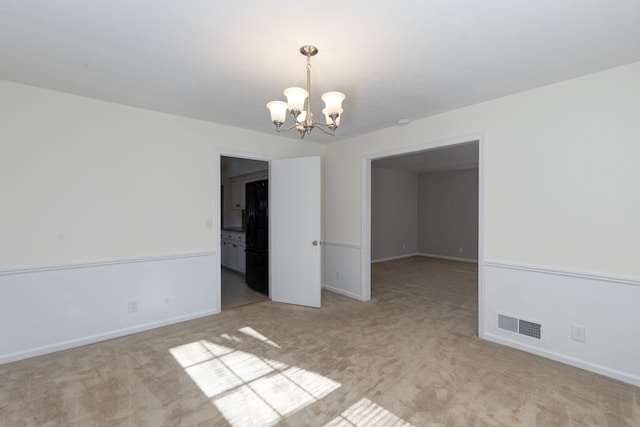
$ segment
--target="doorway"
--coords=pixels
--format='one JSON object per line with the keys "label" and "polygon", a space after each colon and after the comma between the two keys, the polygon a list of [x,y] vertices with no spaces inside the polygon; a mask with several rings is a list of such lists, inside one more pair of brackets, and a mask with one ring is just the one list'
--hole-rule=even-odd
{"label": "doorway", "polygon": [[[268,163],[268,206],[269,210],[268,227],[268,298],[275,302],[314,307],[321,307],[321,270],[322,254],[320,245],[321,233],[321,158],[317,156],[295,157],[274,159],[265,155],[225,149],[216,150],[216,162],[220,167],[223,156]],[[237,226],[237,212],[235,222],[229,222],[218,205],[222,197],[230,201],[230,195],[225,197],[220,178],[223,173],[219,170],[214,180],[214,221],[206,221],[206,228],[213,229],[214,235],[218,236],[214,241],[219,240],[217,266],[214,270],[213,290],[219,312],[221,308],[221,289],[223,257],[225,262],[248,261],[244,257],[233,259],[233,255],[221,250],[222,224],[227,228]],[[226,186],[234,186],[230,181]]]}
{"label": "doorway", "polygon": [[[371,297],[371,280],[372,260],[403,258],[415,253],[417,255],[421,254],[419,248],[417,239],[412,240],[408,234],[398,233],[382,245],[377,236],[372,236],[372,181],[372,165],[393,169],[402,163],[405,169],[414,168],[414,172],[419,172],[420,164],[429,159],[435,169],[457,168],[462,169],[476,167],[477,202],[476,243],[461,243],[457,240],[446,242],[454,252],[444,253],[441,258],[460,261],[477,260],[477,285],[478,331],[481,336],[483,332],[483,302],[484,216],[484,136],[479,134],[424,144],[371,155],[363,159],[363,178],[362,195],[363,199],[362,238],[362,282],[361,299],[368,301]],[[469,164],[469,158],[463,153],[475,145],[476,150],[473,160],[475,164]],[[407,178],[397,177],[391,179],[402,180]]]}
{"label": "doorway", "polygon": [[220,279],[220,297],[221,309],[227,309],[263,301],[269,300],[268,251],[268,185],[269,165],[268,161],[221,155],[220,160],[221,205],[220,212],[220,260],[221,264]]}

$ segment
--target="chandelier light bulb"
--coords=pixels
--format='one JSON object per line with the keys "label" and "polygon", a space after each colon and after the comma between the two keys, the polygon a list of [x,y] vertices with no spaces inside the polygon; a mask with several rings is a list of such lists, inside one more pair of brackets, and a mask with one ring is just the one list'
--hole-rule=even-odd
{"label": "chandelier light bulb", "polygon": [[305,101],[308,96],[308,92],[304,89],[296,87],[290,87],[285,89],[283,93],[287,97],[288,109],[293,112],[294,111],[300,111],[304,110],[304,105]]}
{"label": "chandelier light bulb", "polygon": [[329,114],[339,112],[342,108],[342,103],[346,96],[343,93],[335,91],[331,91],[333,92],[328,92],[322,95],[321,99],[325,102],[325,106]]}
{"label": "chandelier light bulb", "polygon": [[267,108],[271,111],[271,119],[273,123],[278,123],[283,124],[286,118],[286,114],[288,107],[286,102],[280,101],[272,101],[267,104]]}

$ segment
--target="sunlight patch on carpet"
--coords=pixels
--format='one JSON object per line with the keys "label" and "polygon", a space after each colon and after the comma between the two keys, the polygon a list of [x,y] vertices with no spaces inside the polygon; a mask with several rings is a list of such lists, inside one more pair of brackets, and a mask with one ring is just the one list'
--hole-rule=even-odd
{"label": "sunlight patch on carpet", "polygon": [[[223,415],[232,426],[259,425],[273,425],[289,415],[321,399],[341,386],[338,382],[313,372],[243,351],[238,350],[207,341],[203,340],[175,347],[168,350],[174,358]],[[251,328],[243,328],[240,331],[272,346],[280,347]]]}
{"label": "sunlight patch on carpet", "polygon": [[347,409],[342,414],[323,426],[326,427],[403,427],[415,427],[406,421],[392,413],[383,407],[366,398],[362,399]]}
{"label": "sunlight patch on carpet", "polygon": [[238,337],[231,335],[225,333],[221,335],[221,338],[231,341],[238,342],[242,342],[242,339]]}
{"label": "sunlight patch on carpet", "polygon": [[276,348],[281,348],[280,346],[269,339],[254,329],[250,327],[244,327],[238,330],[240,331],[240,332],[265,343]]}

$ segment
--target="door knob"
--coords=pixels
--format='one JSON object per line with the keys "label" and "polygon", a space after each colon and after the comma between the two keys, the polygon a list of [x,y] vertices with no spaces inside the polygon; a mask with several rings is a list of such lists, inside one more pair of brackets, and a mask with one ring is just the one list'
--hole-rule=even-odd
{"label": "door knob", "polygon": [[318,246],[319,244],[320,243],[316,240],[315,240],[311,243],[315,246]]}

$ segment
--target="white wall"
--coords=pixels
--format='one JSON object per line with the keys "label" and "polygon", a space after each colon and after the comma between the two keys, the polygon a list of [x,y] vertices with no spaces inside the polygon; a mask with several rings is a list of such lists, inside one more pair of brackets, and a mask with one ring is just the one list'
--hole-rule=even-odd
{"label": "white wall", "polygon": [[[219,224],[219,196],[220,174],[217,150],[259,154],[268,158],[321,155],[323,146],[275,135],[268,135],[61,93],[0,80],[0,190],[2,209],[0,220],[0,301],[20,308],[33,321],[27,322],[13,310],[0,310],[0,325],[11,325],[12,333],[0,339],[0,361],[57,349],[116,333],[116,329],[126,331],[219,311],[219,301],[214,293],[219,239],[215,224]],[[73,322],[90,326],[71,336],[61,330],[53,334],[33,324],[59,325],[63,328]],[[141,310],[136,316],[126,313],[126,300],[135,297]],[[199,277],[188,275],[181,257],[188,258]],[[118,293],[119,297],[102,300],[91,297],[95,295]],[[32,294],[47,286],[48,299]],[[163,294],[162,304],[155,303],[159,286]],[[156,284],[157,274],[171,278]],[[137,274],[131,263],[150,274]],[[202,267],[201,260],[209,259],[209,270]],[[210,218],[215,226],[208,230],[205,225]],[[76,269],[83,269],[81,274],[71,274]]]}
{"label": "white wall", "polygon": [[[634,188],[640,174],[636,163],[640,150],[635,126],[640,100],[639,62],[629,65],[510,96],[417,121],[408,126],[391,128],[328,145],[326,153],[326,239],[359,244],[361,237],[361,160],[365,155],[471,134],[484,133],[486,141],[487,229],[487,258],[528,261],[532,264],[574,268],[605,273],[640,276],[636,247],[640,201]],[[551,237],[556,245],[547,244]]]}
{"label": "white wall", "polygon": [[372,260],[379,260],[405,256],[417,253],[418,219],[418,174],[382,168],[372,167],[371,176],[372,196],[371,205],[371,227],[372,231],[371,256]]}
{"label": "white wall", "polygon": [[473,261],[478,259],[478,168],[469,169],[440,171],[418,175],[418,250],[421,254],[445,257]]}
{"label": "white wall", "polygon": [[[493,329],[495,309],[516,313],[522,307],[517,303],[523,294],[536,293],[540,298],[527,302],[527,316],[545,322],[546,331],[557,333],[562,343],[556,341],[530,344],[540,353],[575,364],[579,362],[626,381],[640,384],[640,366],[632,360],[640,360],[640,351],[615,334],[607,342],[591,334],[622,327],[611,316],[622,307],[626,309],[628,298],[640,299],[640,268],[637,245],[640,232],[640,193],[637,188],[640,176],[637,160],[640,156],[640,144],[636,125],[640,107],[640,62],[521,93],[417,121],[406,127],[395,127],[329,145],[325,154],[325,240],[360,245],[362,224],[362,159],[377,153],[483,132],[486,146],[485,173],[485,258],[495,264],[540,267],[535,280],[515,281],[500,285],[487,275],[480,299],[485,304],[483,338],[490,332],[515,346],[512,339]],[[561,270],[570,271],[582,291],[571,296],[546,285]],[[570,339],[570,321],[599,325],[587,330],[588,340],[569,355],[566,349]],[[626,293],[616,292],[609,280],[619,276],[626,277]],[[626,324],[640,324],[640,310],[622,312]],[[565,313],[546,310],[544,301],[551,301]],[[499,285],[501,298],[494,306],[489,299]],[[588,305],[594,309],[582,314],[568,309]],[[587,282],[589,274],[596,274],[598,279]],[[581,316],[569,321],[565,314]]]}
{"label": "white wall", "polygon": [[0,91],[3,101],[0,105],[2,155],[0,159],[0,188],[4,210],[0,227],[0,238],[11,245],[0,245],[0,257],[3,267],[10,267],[165,254],[213,249],[218,235],[204,228],[205,220],[220,215],[214,210],[213,184],[220,179],[219,165],[214,160],[216,148],[222,147],[279,157],[321,154],[322,146],[281,137],[261,134],[190,119],[45,90],[0,80]]}

